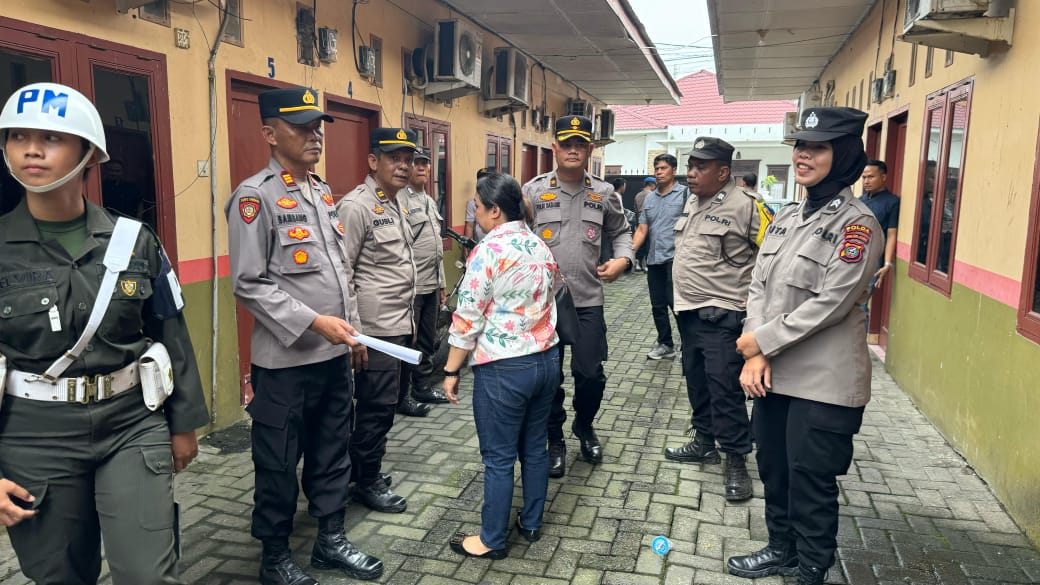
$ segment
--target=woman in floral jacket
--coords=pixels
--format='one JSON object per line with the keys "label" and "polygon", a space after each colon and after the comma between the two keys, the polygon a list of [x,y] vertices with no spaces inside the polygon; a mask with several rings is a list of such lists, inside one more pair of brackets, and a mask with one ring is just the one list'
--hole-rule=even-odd
{"label": "woman in floral jacket", "polygon": [[474,373],[474,417],[486,474],[480,535],[455,534],[450,541],[452,549],[462,555],[496,559],[507,557],[506,543],[513,490],[513,467],[518,457],[521,464],[524,504],[516,520],[517,531],[531,543],[539,539],[548,482],[547,425],[551,399],[559,383],[559,357],[554,288],[558,268],[550,250],[524,223],[525,207],[519,183],[509,175],[491,174],[477,182],[476,220],[486,234],[471,255],[451,327],[449,341],[451,348],[445,369],[444,393],[452,403],[458,404],[459,370],[468,356]]}

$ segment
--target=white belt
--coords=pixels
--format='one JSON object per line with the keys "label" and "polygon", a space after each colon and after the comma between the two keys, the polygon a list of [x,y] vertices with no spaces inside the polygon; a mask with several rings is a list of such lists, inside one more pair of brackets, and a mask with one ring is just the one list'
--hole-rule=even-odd
{"label": "white belt", "polygon": [[15,370],[8,370],[5,394],[33,400],[51,402],[86,403],[108,399],[139,386],[140,382],[140,374],[136,361],[123,368],[107,375],[86,376],[74,378],[59,378],[53,383],[46,380],[42,375]]}

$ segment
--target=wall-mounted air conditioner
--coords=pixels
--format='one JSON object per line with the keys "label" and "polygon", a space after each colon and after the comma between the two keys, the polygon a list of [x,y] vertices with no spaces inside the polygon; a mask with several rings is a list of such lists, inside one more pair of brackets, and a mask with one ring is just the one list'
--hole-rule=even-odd
{"label": "wall-mounted air conditioner", "polygon": [[528,90],[528,60],[520,51],[510,47],[499,47],[494,49],[494,70],[492,78],[491,98],[496,99],[505,99],[520,105],[525,105],[529,102],[527,96]]}
{"label": "wall-mounted air conditioner", "polygon": [[605,109],[600,111],[597,117],[597,125],[596,134],[597,140],[602,141],[613,140],[615,131],[615,113],[611,110]]}
{"label": "wall-mounted air conditioner", "polygon": [[473,93],[481,88],[481,74],[482,38],[478,30],[457,19],[439,21],[435,32],[433,80],[426,88],[426,94],[434,96],[439,99],[449,99]]}
{"label": "wall-mounted air conditioner", "polygon": [[900,39],[907,42],[959,52],[987,56],[996,42],[1006,47],[1011,45],[1013,29],[1014,11],[1009,0],[906,0],[903,31]]}

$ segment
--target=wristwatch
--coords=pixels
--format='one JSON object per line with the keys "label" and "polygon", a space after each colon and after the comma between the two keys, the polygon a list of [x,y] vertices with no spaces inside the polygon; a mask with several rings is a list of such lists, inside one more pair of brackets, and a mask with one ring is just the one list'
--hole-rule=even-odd
{"label": "wristwatch", "polygon": [[633,268],[634,264],[632,260],[628,257],[623,257],[626,261],[627,265],[626,270],[630,270]]}
{"label": "wristwatch", "polygon": [[460,377],[460,370],[455,370],[453,371],[445,369],[444,371],[443,369],[443,376],[447,378],[456,378]]}

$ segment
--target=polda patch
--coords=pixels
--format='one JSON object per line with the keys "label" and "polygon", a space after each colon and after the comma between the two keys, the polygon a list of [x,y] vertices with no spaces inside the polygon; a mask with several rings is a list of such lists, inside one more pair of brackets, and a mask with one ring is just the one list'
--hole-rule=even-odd
{"label": "polda patch", "polygon": [[261,204],[259,198],[250,196],[246,197],[241,197],[239,201],[239,206],[240,216],[246,224],[250,224],[255,220],[259,213]]}

